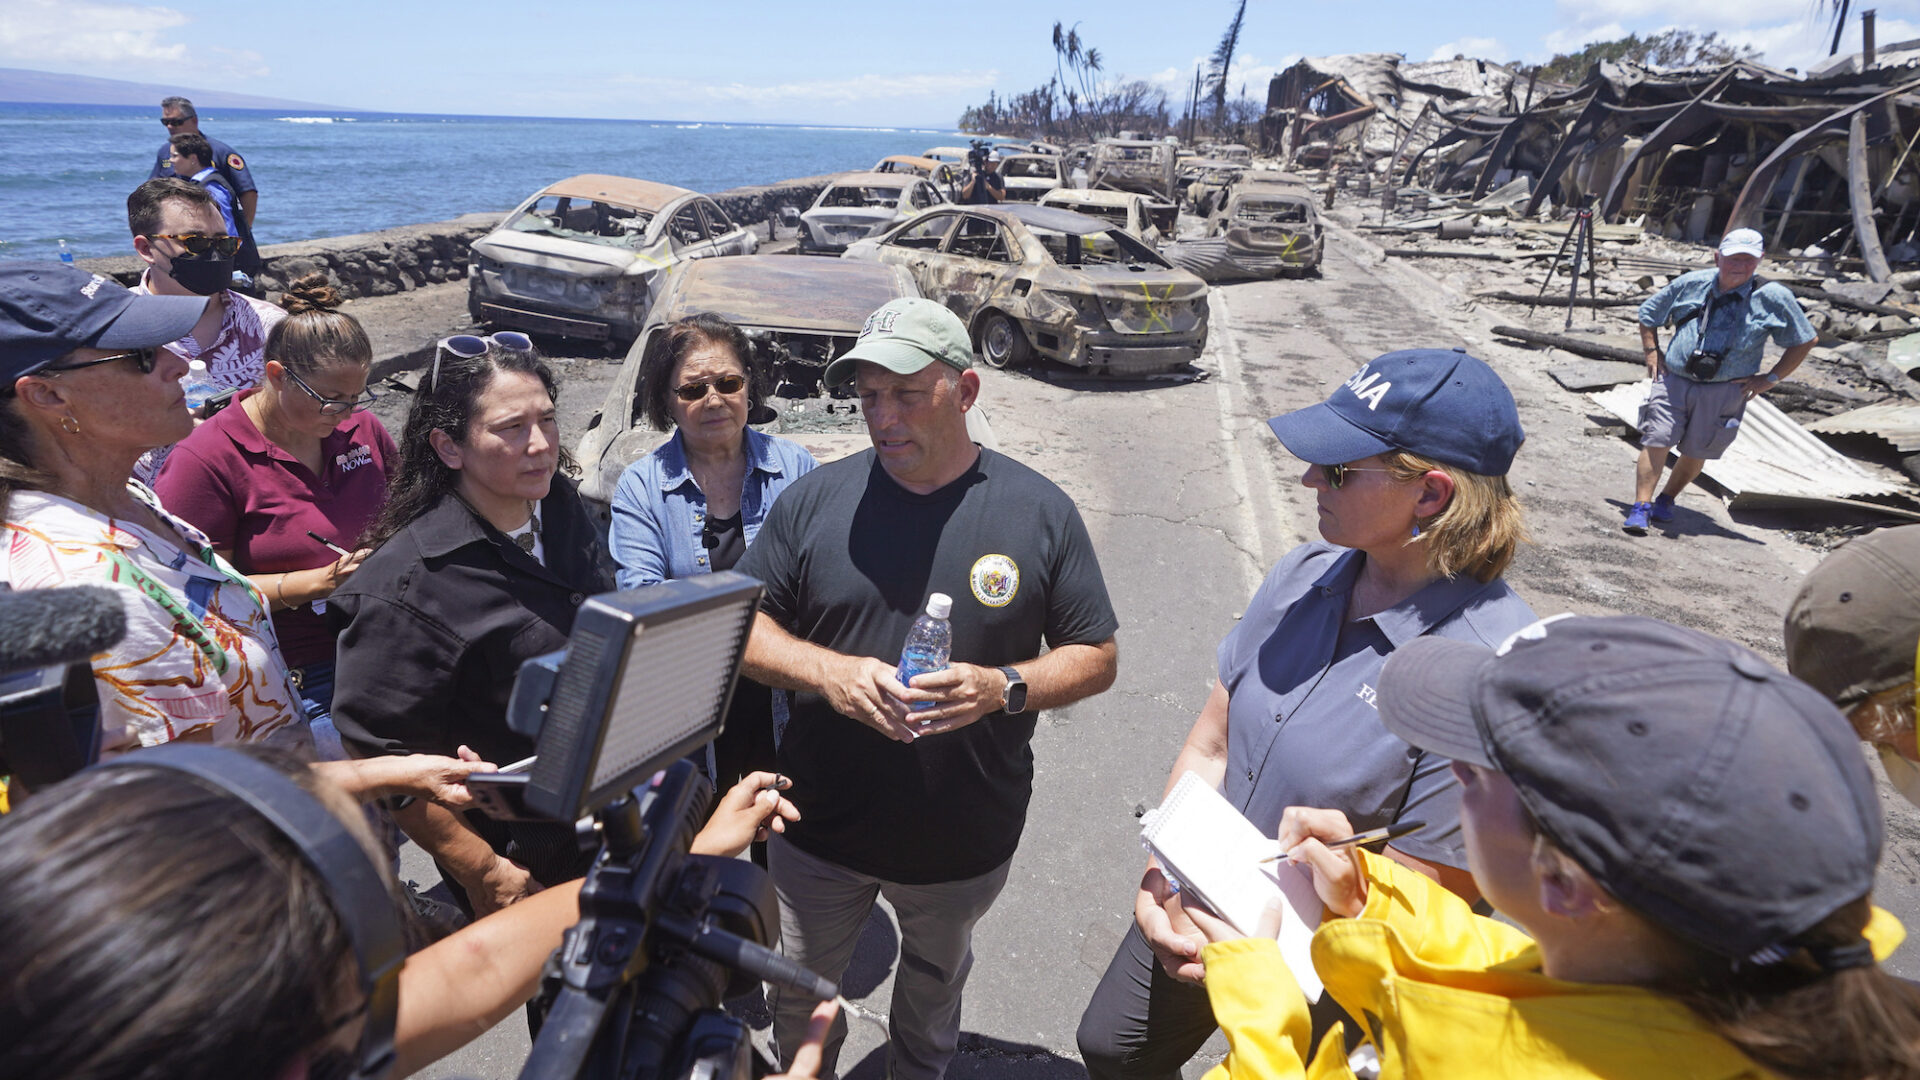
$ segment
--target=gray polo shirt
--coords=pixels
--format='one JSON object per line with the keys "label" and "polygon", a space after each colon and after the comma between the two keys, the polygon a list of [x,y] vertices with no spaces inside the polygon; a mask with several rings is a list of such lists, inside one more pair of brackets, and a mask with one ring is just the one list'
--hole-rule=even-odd
{"label": "gray polo shirt", "polygon": [[1388,732],[1379,719],[1374,697],[1380,671],[1391,650],[1426,633],[1492,646],[1536,620],[1531,608],[1503,580],[1482,583],[1468,575],[1434,582],[1392,608],[1350,623],[1345,618],[1351,592],[1366,557],[1360,552],[1314,541],[1294,549],[1271,571],[1237,626],[1218,646],[1218,677],[1230,696],[1225,796],[1265,833],[1273,834],[1287,805],[1339,808],[1358,831],[1407,819],[1426,820],[1426,829],[1396,841],[1393,846],[1419,859],[1462,868],[1467,865],[1459,827],[1458,790],[1447,759],[1415,749]]}

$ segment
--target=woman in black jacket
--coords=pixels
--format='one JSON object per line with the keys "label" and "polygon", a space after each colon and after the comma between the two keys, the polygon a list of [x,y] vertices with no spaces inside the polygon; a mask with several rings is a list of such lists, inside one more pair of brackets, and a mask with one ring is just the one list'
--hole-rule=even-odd
{"label": "woman in black jacket", "polygon": [[[561,473],[575,467],[557,437],[554,376],[523,334],[501,333],[488,337],[460,336],[445,340],[409,411],[388,504],[362,544],[375,549],[331,603],[341,630],[333,716],[350,751],[360,756],[425,750],[452,755],[464,744],[488,761],[509,764],[533,754],[533,741],[508,729],[505,708],[522,661],[566,646],[576,609],[588,596],[613,589],[610,564],[573,482]],[[396,820],[436,861],[479,916],[582,871],[570,826],[513,825],[417,801],[396,809]]]}

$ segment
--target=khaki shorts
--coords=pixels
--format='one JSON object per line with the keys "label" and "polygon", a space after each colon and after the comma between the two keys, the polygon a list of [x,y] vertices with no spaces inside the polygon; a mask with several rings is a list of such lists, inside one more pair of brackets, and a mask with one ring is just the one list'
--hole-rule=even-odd
{"label": "khaki shorts", "polygon": [[1746,405],[1744,380],[1703,383],[1664,370],[1653,383],[1651,394],[1640,412],[1641,447],[1646,448],[1677,448],[1681,456],[1712,460],[1721,457],[1737,437]]}

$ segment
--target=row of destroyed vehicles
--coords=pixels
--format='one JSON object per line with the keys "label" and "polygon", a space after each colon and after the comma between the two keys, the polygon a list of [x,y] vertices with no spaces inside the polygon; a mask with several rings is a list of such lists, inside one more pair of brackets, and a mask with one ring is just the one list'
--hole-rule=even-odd
{"label": "row of destroyed vehicles", "polygon": [[[949,201],[953,162],[932,154],[886,160],[867,172],[840,176],[823,190],[811,211],[828,210],[802,233],[807,250],[841,252],[835,259],[756,254],[760,240],[709,197],[668,185],[598,174],[571,177],[537,192],[473,245],[468,308],[476,323],[630,347],[622,371],[579,447],[588,497],[604,501],[619,471],[658,441],[660,434],[646,430],[637,396],[639,360],[654,332],[698,311],[718,313],[741,326],[754,344],[753,375],[773,397],[807,398],[819,395],[825,366],[852,346],[865,317],[892,297],[918,295],[940,301],[967,323],[982,362],[996,368],[1018,368],[1041,358],[1097,374],[1138,377],[1180,370],[1200,358],[1208,331],[1208,282],[1169,258],[1176,219],[1151,194],[1131,190],[1054,188],[1035,201],[964,207]],[[1320,228],[1303,189],[1286,194],[1305,206],[1316,262]],[[1235,228],[1230,199],[1222,201],[1223,236]]]}

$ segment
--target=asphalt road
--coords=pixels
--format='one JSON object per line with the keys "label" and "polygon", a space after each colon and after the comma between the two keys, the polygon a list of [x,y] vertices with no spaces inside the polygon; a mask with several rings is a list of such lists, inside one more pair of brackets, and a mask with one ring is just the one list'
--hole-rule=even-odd
{"label": "asphalt road", "polygon": [[[1087,382],[1058,370],[1033,374],[984,373],[984,396],[1002,449],[1054,479],[1076,500],[1086,518],[1121,620],[1119,680],[1108,694],[1042,716],[1034,742],[1037,772],[1028,827],[1004,894],[978,928],[954,1077],[964,1080],[1082,1076],[1073,1038],[1080,1012],[1127,926],[1142,860],[1135,814],[1158,801],[1169,767],[1211,683],[1216,648],[1271,563],[1313,532],[1313,499],[1263,420],[1319,400],[1364,359],[1412,345],[1465,346],[1494,364],[1513,386],[1530,439],[1515,473],[1537,543],[1517,561],[1511,579],[1539,613],[1635,611],[1691,623],[1778,656],[1780,614],[1799,576],[1818,558],[1773,520],[1733,519],[1708,495],[1688,495],[1677,529],[1635,542],[1618,531],[1620,496],[1631,475],[1633,451],[1587,402],[1547,381],[1538,354],[1489,343],[1491,319],[1429,277],[1382,258],[1366,240],[1335,230],[1322,278],[1229,286],[1213,291],[1212,334],[1197,377],[1148,383]],[[1889,794],[1889,844],[1878,896],[1909,924],[1920,918],[1920,822]],[[877,910],[844,987],[863,1015],[885,1022],[895,960],[891,915]],[[423,1076],[515,1076],[527,1039],[518,1016]],[[567,362],[561,413],[571,437],[602,395],[613,365],[585,357]],[[884,1075],[884,1031],[855,1018],[841,1061],[841,1075],[876,1080]],[[1186,1070],[1196,1077],[1225,1050],[1218,1036]],[[1890,967],[1899,974],[1920,975],[1910,947]],[[415,859],[408,871],[424,883],[432,874]]]}

